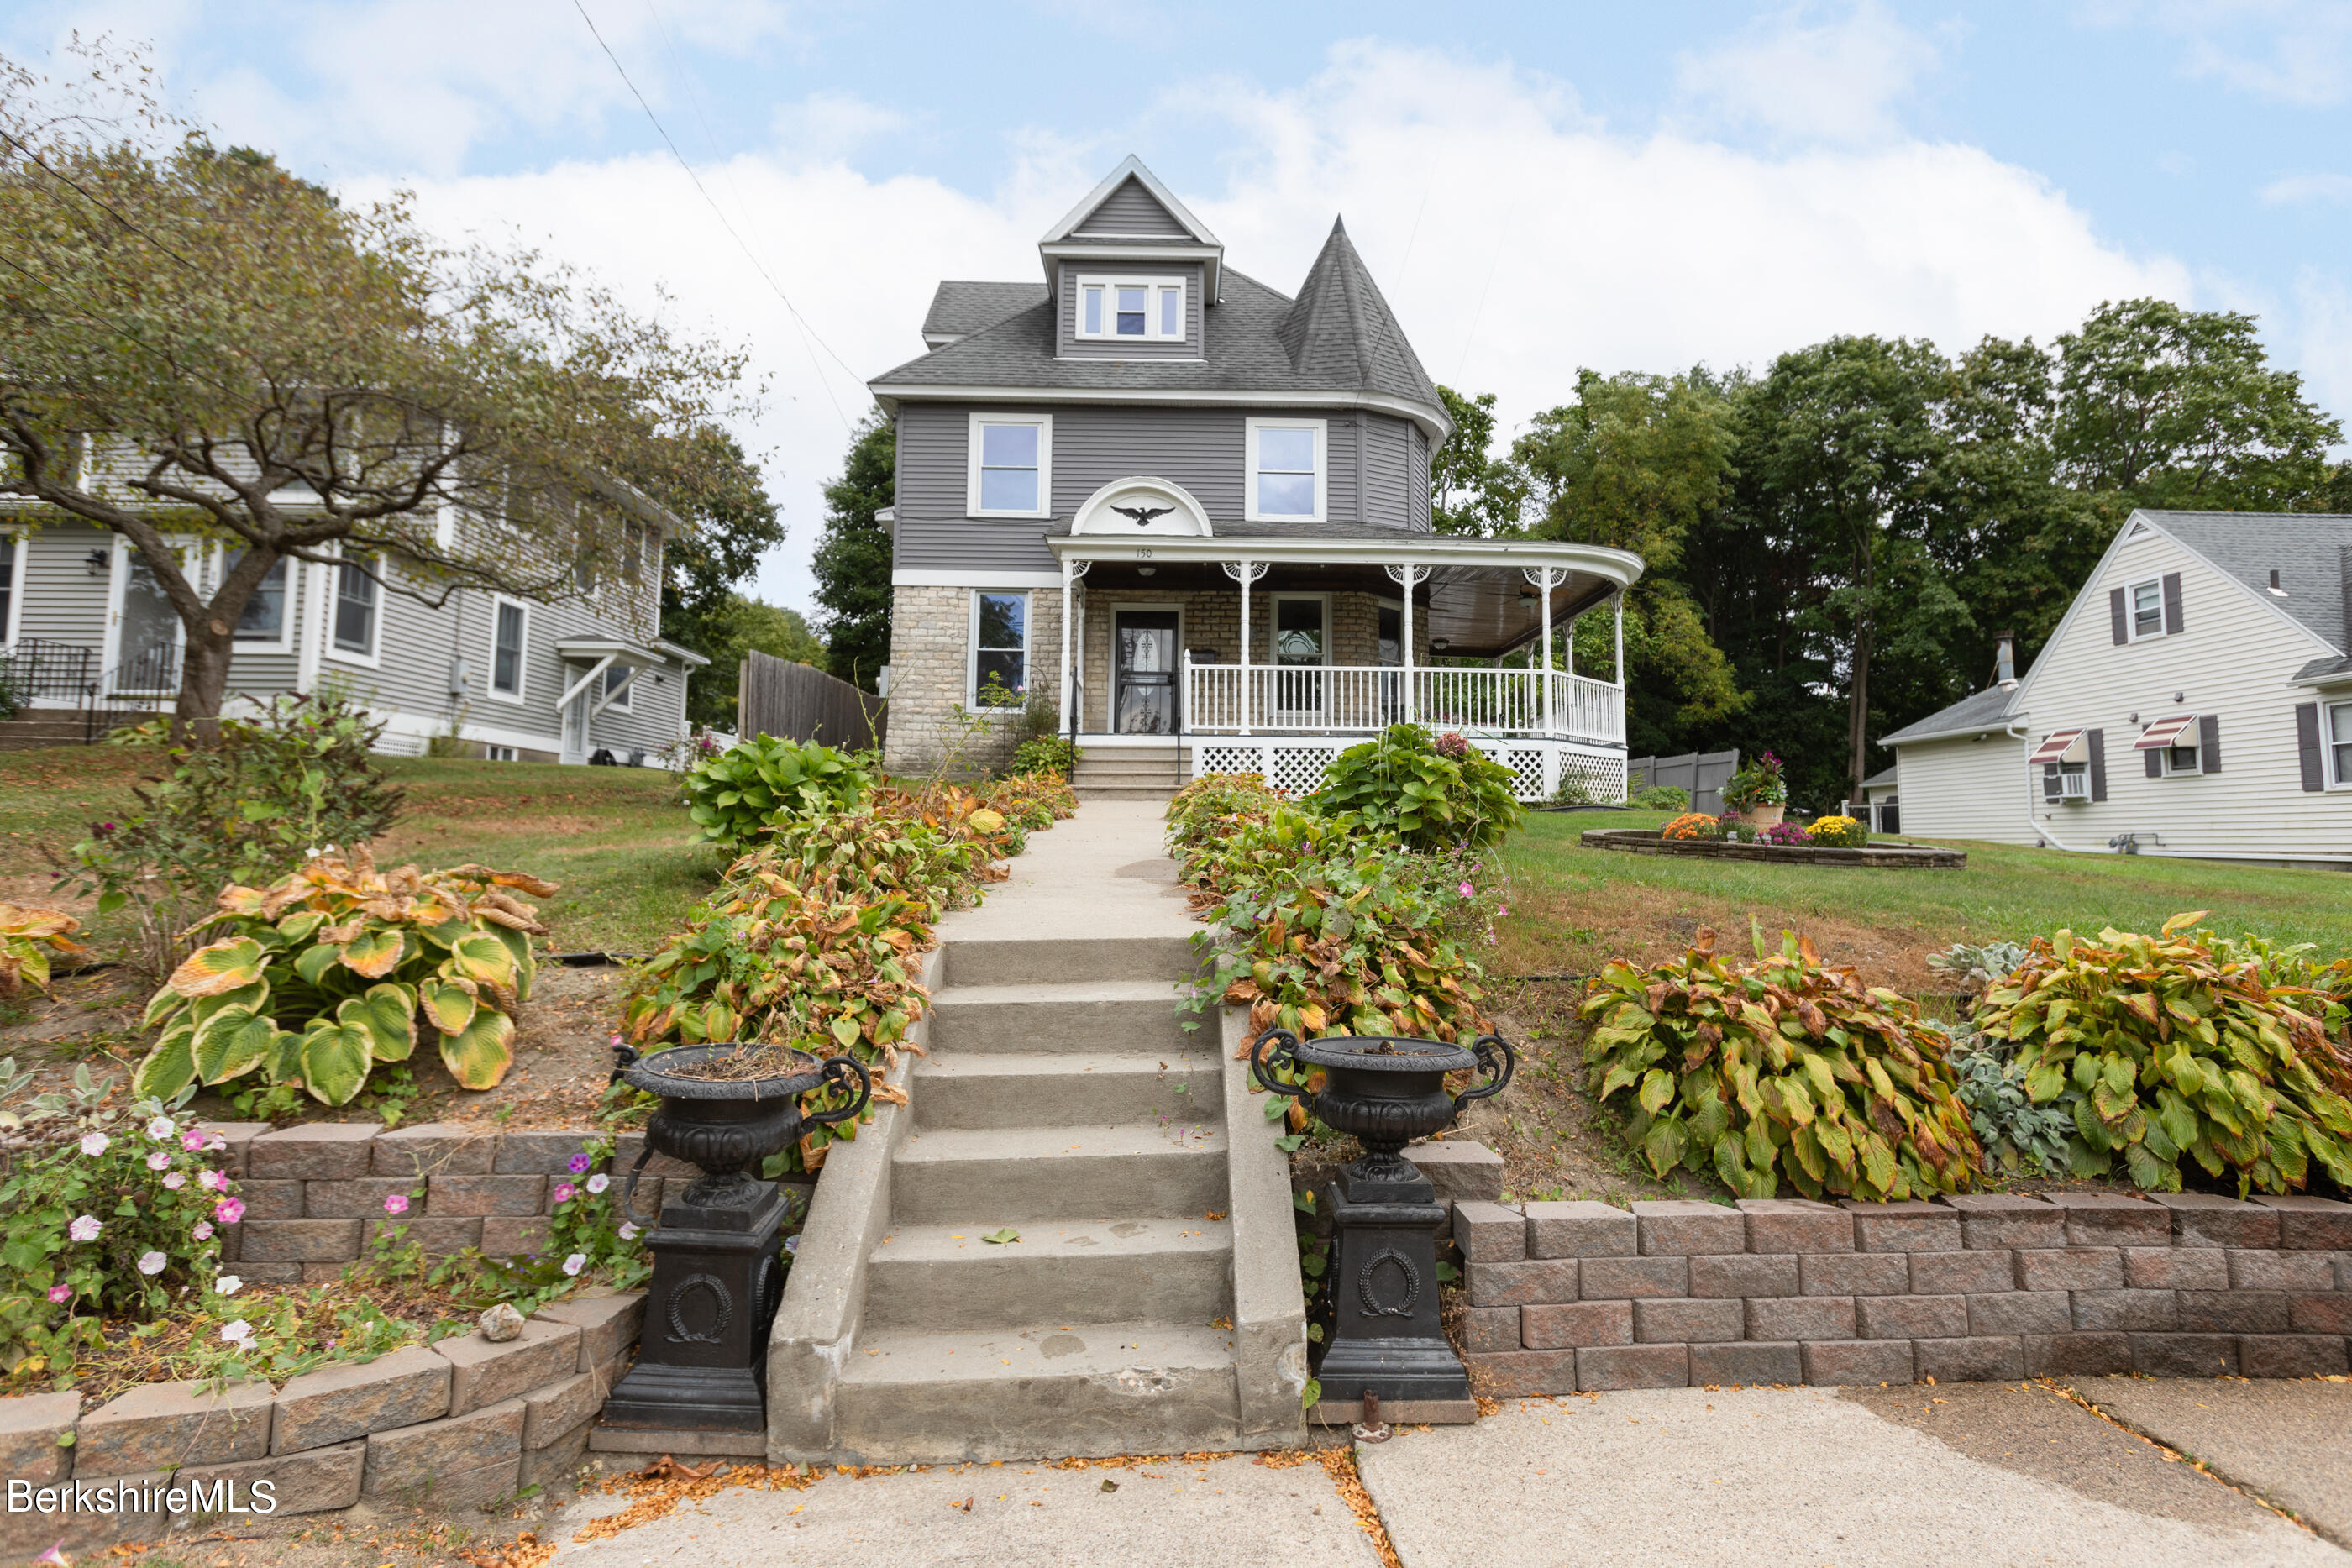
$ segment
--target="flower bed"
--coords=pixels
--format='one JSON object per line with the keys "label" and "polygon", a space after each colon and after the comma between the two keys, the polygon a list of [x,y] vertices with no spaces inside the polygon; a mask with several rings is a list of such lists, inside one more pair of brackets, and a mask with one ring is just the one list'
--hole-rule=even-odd
{"label": "flower bed", "polygon": [[1664,854],[1831,866],[1872,866],[1909,869],[1965,869],[1966,852],[1941,847],[1874,843],[1860,849],[1836,848],[1816,842],[1784,844],[1762,840],[1748,842],[1696,838],[1663,838],[1657,830],[1594,829],[1582,831],[1579,840],[1585,847],[1637,853]]}

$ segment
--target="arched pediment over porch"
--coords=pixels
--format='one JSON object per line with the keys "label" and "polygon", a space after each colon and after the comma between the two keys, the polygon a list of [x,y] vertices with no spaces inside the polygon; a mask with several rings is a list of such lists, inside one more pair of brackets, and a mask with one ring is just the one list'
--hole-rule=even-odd
{"label": "arched pediment over porch", "polygon": [[1215,533],[1204,508],[1187,490],[1171,481],[1147,475],[1119,479],[1101,487],[1076,510],[1070,529],[1073,535],[1155,538],[1209,538]]}

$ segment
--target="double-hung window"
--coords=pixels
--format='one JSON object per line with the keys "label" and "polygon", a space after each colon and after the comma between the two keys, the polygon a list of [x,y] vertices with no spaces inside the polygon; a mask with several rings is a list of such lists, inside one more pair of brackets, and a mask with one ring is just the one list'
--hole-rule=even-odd
{"label": "double-hung window", "polygon": [[346,562],[339,568],[331,625],[333,646],[337,652],[364,659],[373,659],[377,651],[379,611],[379,584],[359,563]]}
{"label": "double-hung window", "polygon": [[17,560],[24,552],[22,536],[0,533],[0,645],[11,645],[15,641],[15,612],[19,597]]}
{"label": "double-hung window", "polygon": [[1077,338],[1083,340],[1119,340],[1154,342],[1181,342],[1185,337],[1184,284],[1181,279],[1141,278],[1081,278],[1077,287]]}
{"label": "double-hung window", "polygon": [[1029,595],[1020,592],[982,591],[974,594],[971,702],[974,709],[1006,710],[1020,707],[1026,694],[1029,622]]}
{"label": "double-hung window", "polygon": [[490,678],[490,693],[500,697],[520,699],[523,694],[527,609],[520,602],[502,599],[495,601]]}
{"label": "double-hung window", "polygon": [[2159,582],[2151,581],[2134,585],[2130,590],[2131,637],[2136,640],[2162,634],[2164,624],[2161,588]]}
{"label": "double-hung window", "polygon": [[2334,779],[2338,786],[2352,787],[2352,700],[2333,705],[2326,709],[2327,736],[2332,758]]}
{"label": "double-hung window", "polygon": [[[283,557],[275,561],[253,590],[241,612],[234,632],[235,643],[249,644],[285,644],[288,621],[287,599],[290,570],[289,560]],[[245,559],[244,550],[227,559],[223,578]]]}
{"label": "double-hung window", "polygon": [[1044,518],[1051,516],[1051,415],[985,415],[974,413],[971,419],[969,436],[968,512],[971,516]]}
{"label": "double-hung window", "polygon": [[1324,520],[1326,506],[1325,493],[1327,426],[1323,420],[1249,419],[1246,423],[1246,519],[1252,521]]}

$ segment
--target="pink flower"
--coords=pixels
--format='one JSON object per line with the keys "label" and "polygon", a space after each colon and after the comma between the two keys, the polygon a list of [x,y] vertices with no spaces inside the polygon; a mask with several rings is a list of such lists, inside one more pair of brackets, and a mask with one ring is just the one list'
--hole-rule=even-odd
{"label": "pink flower", "polygon": [[82,1155],[89,1157],[95,1157],[104,1154],[111,1142],[104,1133],[93,1132],[84,1136],[79,1142],[79,1148]]}
{"label": "pink flower", "polygon": [[242,1220],[247,1207],[238,1198],[230,1197],[221,1199],[215,1206],[215,1218],[224,1224],[234,1225]]}
{"label": "pink flower", "polygon": [[1465,879],[1459,885],[1458,892],[1460,895],[1465,898],[1473,896],[1475,893],[1474,884]]}
{"label": "pink flower", "polygon": [[397,1194],[387,1195],[383,1201],[383,1207],[387,1214],[395,1216],[404,1213],[409,1207],[409,1201],[406,1197]]}
{"label": "pink flower", "polygon": [[567,1201],[576,1195],[576,1188],[569,1182],[558,1183],[552,1192],[551,1198],[553,1203],[559,1205]]}
{"label": "pink flower", "polygon": [[226,1192],[228,1185],[228,1179],[224,1173],[212,1169],[206,1169],[198,1175],[199,1185],[208,1190]]}
{"label": "pink flower", "polygon": [[159,1172],[167,1168],[171,1158],[164,1151],[154,1151],[147,1156],[146,1165],[151,1170]]}
{"label": "pink flower", "polygon": [[215,1228],[209,1221],[199,1221],[194,1226],[192,1234],[194,1239],[201,1242],[211,1239],[215,1233]]}
{"label": "pink flower", "polygon": [[100,1221],[91,1215],[83,1215],[72,1221],[68,1228],[70,1238],[77,1242],[89,1242],[98,1239],[103,1228]]}
{"label": "pink flower", "polygon": [[205,1134],[199,1130],[192,1128],[184,1134],[181,1140],[184,1149],[189,1152],[194,1152],[202,1148],[205,1141]]}
{"label": "pink flower", "polygon": [[185,1186],[185,1178],[183,1173],[173,1171],[164,1175],[161,1183],[166,1189],[177,1191]]}
{"label": "pink flower", "polygon": [[601,1194],[606,1190],[610,1184],[610,1177],[604,1173],[598,1173],[590,1176],[586,1184],[587,1190],[592,1194]]}
{"label": "pink flower", "polygon": [[54,1303],[63,1303],[70,1298],[72,1292],[69,1287],[64,1284],[58,1284],[50,1288],[47,1292],[47,1299]]}
{"label": "pink flower", "polygon": [[587,1172],[592,1162],[588,1154],[583,1151],[571,1156],[568,1162],[568,1170],[574,1175],[580,1175]]}
{"label": "pink flower", "polygon": [[587,1260],[585,1253],[575,1252],[567,1257],[562,1265],[563,1272],[568,1276],[578,1276]]}

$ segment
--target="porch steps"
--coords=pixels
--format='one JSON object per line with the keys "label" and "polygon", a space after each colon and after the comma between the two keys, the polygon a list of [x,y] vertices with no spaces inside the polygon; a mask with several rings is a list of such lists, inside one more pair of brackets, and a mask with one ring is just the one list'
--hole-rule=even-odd
{"label": "porch steps", "polygon": [[84,745],[88,742],[89,726],[80,710],[51,710],[26,708],[13,717],[0,719],[0,752]]}
{"label": "porch steps", "polygon": [[1081,747],[1072,783],[1081,800],[1168,800],[1189,775],[1190,756],[1180,756],[1174,741],[1167,745],[1141,748]]}
{"label": "porch steps", "polygon": [[909,1083],[913,1121],[887,1171],[888,1221],[868,1256],[864,1312],[835,1385],[836,1448],[864,1463],[929,1463],[1177,1451],[1246,1446],[1235,1358],[1234,1263],[1221,1054],[1213,1016],[1197,1037],[1182,1030],[1178,982],[1192,970],[1181,901],[1162,876],[1139,874],[1135,854],[1156,841],[1156,812],[1117,800],[1086,809],[1033,846],[1096,830],[1100,844],[943,926],[946,968],[930,1024],[929,1049]]}

